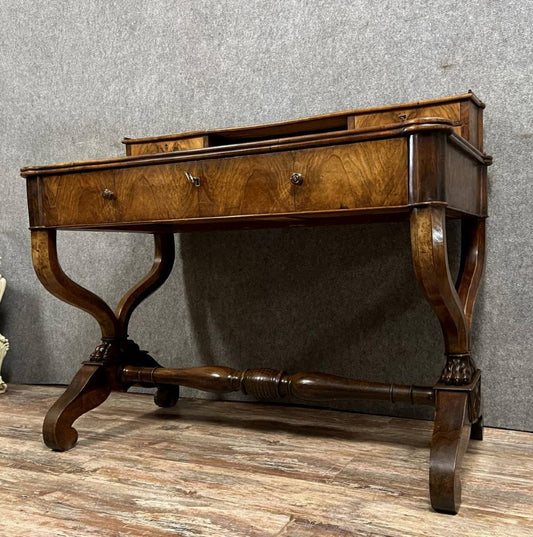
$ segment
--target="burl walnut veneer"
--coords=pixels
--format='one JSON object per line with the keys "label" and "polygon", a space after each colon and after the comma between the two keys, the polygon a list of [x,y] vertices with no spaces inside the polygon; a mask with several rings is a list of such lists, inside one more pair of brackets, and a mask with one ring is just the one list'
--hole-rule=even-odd
{"label": "burl walnut veneer", "polygon": [[[127,157],[21,169],[27,185],[34,268],[41,282],[56,297],[90,313],[101,326],[102,340],[46,416],[43,427],[44,443],[55,451],[73,448],[78,436],[72,424],[79,416],[102,403],[113,390],[126,390],[133,385],[156,386],[155,403],[160,406],[172,406],[178,401],[180,385],[215,392],[241,391],[261,399],[292,397],[308,401],[369,398],[435,406],[435,421],[430,460],[430,498],[435,510],[456,514],[460,503],[459,467],[470,437],[481,440],[480,374],[469,354],[472,314],[484,264],[487,205],[486,169],[492,158],[483,153],[482,103],[471,93],[458,96],[393,106],[350,111],[277,124],[139,139],[125,139]],[[267,369],[236,370],[220,366],[177,369],[164,368],[126,336],[132,310],[166,281],[174,261],[174,233],[181,231],[403,220],[410,219],[412,256],[416,280],[441,323],[447,363],[435,385],[425,387],[367,382],[320,373],[289,373]],[[57,258],[56,230],[87,230],[116,230],[153,233],[156,257],[150,273],[123,297],[114,312],[103,300],[66,277]],[[446,218],[460,218],[462,223],[462,264],[456,284],[451,279],[446,250]]]}

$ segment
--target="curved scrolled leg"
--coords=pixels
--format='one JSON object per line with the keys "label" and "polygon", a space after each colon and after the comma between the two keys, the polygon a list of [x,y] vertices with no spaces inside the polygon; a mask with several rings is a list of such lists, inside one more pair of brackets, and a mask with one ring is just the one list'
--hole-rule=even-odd
{"label": "curved scrolled leg", "polygon": [[105,366],[96,364],[84,364],[78,372],[67,389],[48,411],[43,424],[43,438],[46,445],[53,450],[64,451],[71,449],[76,444],[78,436],[77,432],[71,425],[83,414],[96,407],[106,400],[111,391],[111,387],[106,374]]}
{"label": "curved scrolled leg", "polygon": [[31,234],[32,244],[32,258],[35,271],[43,286],[52,294],[63,301],[89,313],[96,319],[100,326],[103,338],[112,339],[116,338],[120,330],[119,322],[110,308],[102,299],[90,291],[77,284],[64,273],[60,265],[57,254],[56,230],[32,230]]}
{"label": "curved scrolled leg", "polygon": [[460,465],[470,437],[482,438],[482,423],[480,417],[480,374],[470,357],[470,333],[473,308],[482,273],[484,257],[484,219],[471,219],[462,224],[462,261],[459,277],[456,286],[452,281],[448,261],[446,243],[446,216],[444,207],[430,206],[413,209],[411,216],[411,234],[412,256],[416,276],[421,289],[439,319],[444,339],[447,360],[439,380],[434,389],[436,402],[434,431],[432,439],[430,459],[430,493],[432,506],[438,511],[456,513],[459,508],[461,496]]}
{"label": "curved scrolled leg", "polygon": [[456,284],[458,295],[463,305],[465,317],[469,328],[471,328],[473,311],[484,268],[486,227],[484,218],[464,218],[461,223],[461,265]]}
{"label": "curved scrolled leg", "polygon": [[136,307],[145,299],[158,289],[166,280],[172,271],[175,255],[174,238],[173,234],[154,233],[154,240],[155,251],[154,256],[154,262],[150,271],[142,280],[131,288],[121,299],[115,311],[116,317],[119,321],[124,338],[127,336],[127,331],[130,318]]}
{"label": "curved scrolled leg", "polygon": [[[461,227],[461,265],[456,283],[456,287],[458,294],[464,308],[464,312],[469,331],[471,331],[473,311],[483,272],[485,259],[486,225],[484,218],[467,218],[462,220]],[[477,440],[483,440],[483,420],[481,414],[481,401],[478,397],[478,404],[472,425],[470,438]]]}
{"label": "curved scrolled leg", "polygon": [[467,448],[470,434],[470,426],[468,418],[468,394],[464,392],[437,391],[436,398],[436,408],[434,428],[431,445],[430,462],[430,495],[432,507],[437,511],[456,514],[459,508],[461,500],[461,481],[459,471],[460,465]]}
{"label": "curved scrolled leg", "polygon": [[446,384],[458,385],[469,384],[477,370],[470,356],[470,339],[473,310],[483,271],[485,254],[485,220],[481,218],[465,218],[462,222],[462,241],[461,266],[456,284],[453,285],[448,263],[446,243],[446,224],[445,207],[414,208],[411,214],[411,239],[413,264],[419,285],[440,321],[444,339],[447,362],[441,376],[440,381]]}
{"label": "curved scrolled leg", "polygon": [[[41,282],[49,292],[58,298],[91,314],[101,326],[102,342],[91,355],[89,362],[85,362],[65,392],[47,413],[43,427],[45,444],[53,449],[63,451],[72,448],[77,440],[77,433],[72,425],[77,418],[102,403],[113,389],[122,389],[119,379],[120,367],[130,360],[135,364],[149,366],[159,366],[156,361],[145,352],[141,351],[135,343],[127,339],[127,330],[130,317],[135,308],[147,297],[164,283],[171,271],[174,259],[174,239],[172,234],[154,234],[155,246],[154,264],[146,277],[128,291],[119,303],[115,312],[98,296],[77,284],[66,275],[60,265],[57,254],[56,230],[33,230],[32,235],[32,255],[35,270]],[[177,400],[179,392],[177,388],[170,390],[164,388],[156,399],[168,406]]]}
{"label": "curved scrolled leg", "polygon": [[436,314],[440,322],[444,338],[446,353],[462,355],[469,352],[469,327],[465,318],[463,305],[453,283],[449,268],[446,243],[446,224],[445,207],[439,207],[429,206],[413,209],[411,215],[411,242],[412,256],[415,273],[420,287]]}
{"label": "curved scrolled leg", "polygon": [[60,265],[57,254],[56,230],[33,230],[32,235],[32,255],[34,268],[40,281],[50,293],[63,301],[90,313],[99,323],[104,340],[122,339],[126,337],[129,320],[135,308],[146,298],[163,284],[171,272],[174,260],[174,239],[172,234],[154,233],[155,250],[154,263],[146,277],[128,291],[120,301],[115,312],[98,296],[74,282],[64,273]]}
{"label": "curved scrolled leg", "polygon": [[[121,324],[123,335],[127,338],[128,324],[134,309],[146,298],[158,289],[166,280],[171,273],[175,257],[174,234],[155,233],[154,238],[155,253],[153,266],[146,277],[128,291],[121,300],[116,308],[115,313]],[[139,350],[138,346],[128,341],[127,352],[127,360],[129,364],[150,367],[161,367],[148,353]],[[179,398],[179,387],[161,386],[157,390],[154,396],[154,401],[157,406],[164,407],[170,407],[175,405]]]}
{"label": "curved scrolled leg", "polygon": [[[117,336],[120,331],[120,325],[113,312],[103,300],[93,293],[72,281],[63,271],[60,265],[57,254],[56,231],[51,230],[32,231],[32,257],[35,271],[40,281],[49,292],[58,298],[91,314],[101,326],[102,339],[106,342],[96,349],[107,352],[107,361],[111,362],[117,358]],[[102,364],[98,363],[94,365],[83,365],[65,392],[48,411],[43,424],[43,437],[46,445],[55,450],[64,451],[73,447],[77,440],[77,431],[71,426],[78,417],[102,403],[108,396],[112,388],[111,379],[106,375]]]}

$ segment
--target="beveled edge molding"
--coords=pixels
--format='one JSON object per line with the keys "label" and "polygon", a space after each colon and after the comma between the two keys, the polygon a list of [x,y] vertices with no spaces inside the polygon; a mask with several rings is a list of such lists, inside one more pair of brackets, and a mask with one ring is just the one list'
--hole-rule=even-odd
{"label": "beveled edge molding", "polygon": [[[342,223],[349,223],[353,220],[376,217],[376,220],[390,217],[394,219],[401,217],[407,219],[411,209],[419,207],[435,206],[449,208],[451,212],[463,213],[449,206],[447,202],[439,201],[426,201],[402,205],[326,210],[305,211],[297,212],[261,213],[195,217],[190,217],[179,219],[173,219],[140,221],[105,222],[98,224],[64,224],[53,226],[39,225],[29,226],[29,230],[46,230],[50,229],[65,230],[81,230],[134,231],[150,233],[159,232],[175,232],[199,229],[206,229],[210,226],[215,226],[239,229],[259,227],[274,227],[278,225],[304,226],[313,224]],[[481,218],[485,217],[481,215],[472,215]]]}
{"label": "beveled edge molding", "polygon": [[416,208],[431,207],[445,207],[448,217],[459,218],[466,216],[478,218],[482,220],[486,219],[488,215],[472,213],[450,206],[446,201],[424,201],[395,206],[369,207],[346,209],[296,212],[214,216],[177,219],[139,221],[105,222],[98,224],[65,224],[53,226],[39,224],[28,226],[31,231],[53,230],[76,231],[76,230],[97,231],[101,230],[118,232],[125,231],[144,233],[175,233],[200,230],[217,229],[245,229],[274,228],[278,226],[305,226],[323,224],[349,224],[354,222],[385,221],[407,219],[411,210]]}

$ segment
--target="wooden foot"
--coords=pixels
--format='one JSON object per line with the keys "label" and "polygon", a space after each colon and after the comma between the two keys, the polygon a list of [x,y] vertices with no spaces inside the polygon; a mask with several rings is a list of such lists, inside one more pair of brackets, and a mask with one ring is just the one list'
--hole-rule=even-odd
{"label": "wooden foot", "polygon": [[179,399],[179,386],[159,386],[154,396],[154,401],[156,405],[163,408],[167,408],[172,407],[176,405]]}
{"label": "wooden foot", "polygon": [[430,462],[430,495],[432,507],[437,511],[456,514],[459,508],[461,500],[461,483],[459,471],[461,462],[468,445],[470,434],[470,425],[468,417],[468,392],[437,390],[434,429],[431,445]]}
{"label": "wooden foot", "polygon": [[483,439],[483,419],[481,415],[473,424],[472,422],[470,438],[476,440],[482,441]]}
{"label": "wooden foot", "polygon": [[65,392],[48,411],[43,424],[43,438],[46,445],[53,450],[62,451],[68,450],[75,446],[78,436],[77,432],[71,425],[83,414],[96,407],[106,400],[111,391],[111,387],[104,366],[97,364],[84,364],[78,372]]}

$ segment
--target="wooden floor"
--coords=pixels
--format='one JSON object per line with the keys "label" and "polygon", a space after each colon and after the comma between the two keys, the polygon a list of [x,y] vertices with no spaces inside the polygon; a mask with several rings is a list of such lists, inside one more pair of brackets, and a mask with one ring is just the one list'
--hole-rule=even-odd
{"label": "wooden floor", "polygon": [[182,400],[175,409],[165,410],[155,407],[149,395],[113,393],[105,404],[78,420],[79,446],[66,453],[50,452],[41,441],[40,430],[44,413],[62,391],[56,387],[11,386],[0,398],[0,535],[12,537],[85,536],[281,537],[482,536],[533,536],[533,434],[487,428],[484,442],[472,441],[464,462],[463,503],[458,516],[433,513],[428,500],[428,450],[432,424],[428,422],[313,409],[199,400]]}

